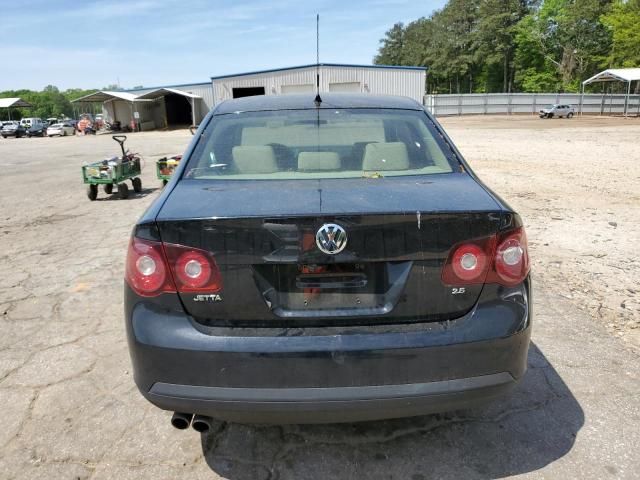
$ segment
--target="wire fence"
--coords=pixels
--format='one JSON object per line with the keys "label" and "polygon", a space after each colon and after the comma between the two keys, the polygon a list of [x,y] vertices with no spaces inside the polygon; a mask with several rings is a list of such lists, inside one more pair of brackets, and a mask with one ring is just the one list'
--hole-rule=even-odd
{"label": "wire fence", "polygon": [[[577,113],[604,115],[610,115],[625,114],[626,94],[585,94],[547,93],[514,93],[510,94],[499,93],[495,94],[455,94],[425,95],[423,103],[434,116],[478,114],[537,114],[540,109],[552,104],[567,104],[573,106]],[[628,98],[627,115],[640,115],[640,95],[630,95]]]}

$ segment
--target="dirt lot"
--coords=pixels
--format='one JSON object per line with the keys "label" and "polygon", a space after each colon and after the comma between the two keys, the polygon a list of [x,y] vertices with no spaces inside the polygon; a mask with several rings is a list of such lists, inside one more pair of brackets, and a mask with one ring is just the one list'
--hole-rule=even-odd
{"label": "dirt lot", "polygon": [[640,119],[586,117],[570,120],[558,119],[542,121],[536,117],[513,118],[505,117],[465,117],[444,119],[443,124],[474,169],[490,187],[509,202],[524,217],[532,252],[533,266],[537,282],[542,283],[568,299],[636,347],[640,347],[640,257],[633,254],[640,237]]}
{"label": "dirt lot", "polygon": [[0,479],[228,478],[237,480],[354,478],[423,480],[430,478],[636,478],[640,469],[640,361],[640,261],[635,252],[640,230],[640,120],[590,118],[546,121],[531,118],[469,117],[445,119],[443,123],[481,178],[523,215],[529,238],[534,271],[534,331],[527,376],[515,392],[485,409],[391,421],[349,425],[265,427],[222,424],[208,436],[174,430],[169,424],[169,414],[146,404],[133,385],[122,319],[122,283],[124,252],[132,224],[158,193],[159,182],[154,178],[153,161],[163,155],[180,153],[191,138],[187,131],[130,135],[129,146],[147,159],[142,193],[124,202],[100,193],[98,202],[87,201],[80,177],[80,164],[117,152],[117,145],[108,137],[0,139],[0,333]]}

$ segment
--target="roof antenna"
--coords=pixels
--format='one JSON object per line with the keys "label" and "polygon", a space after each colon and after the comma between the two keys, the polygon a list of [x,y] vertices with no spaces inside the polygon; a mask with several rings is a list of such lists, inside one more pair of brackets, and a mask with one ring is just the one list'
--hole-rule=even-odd
{"label": "roof antenna", "polygon": [[316,21],[316,34],[317,32],[316,39],[316,91],[317,93],[314,102],[318,108],[322,102],[320,95],[320,78],[319,47],[319,14],[317,14]]}

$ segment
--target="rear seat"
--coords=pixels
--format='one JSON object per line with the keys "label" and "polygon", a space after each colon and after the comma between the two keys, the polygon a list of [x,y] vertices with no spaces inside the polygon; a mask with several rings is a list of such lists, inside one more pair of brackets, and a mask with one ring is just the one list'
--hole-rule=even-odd
{"label": "rear seat", "polygon": [[235,146],[232,150],[232,155],[235,167],[238,173],[247,174],[261,174],[274,173],[279,171],[274,152],[271,146],[266,145],[262,146]]}
{"label": "rear seat", "polygon": [[341,166],[340,156],[334,152],[303,152],[298,153],[298,171],[317,171],[340,170]]}
{"label": "rear seat", "polygon": [[390,142],[388,143],[370,143],[366,145],[362,165],[362,170],[365,171],[404,170],[409,169],[410,164],[406,145],[402,142]]}

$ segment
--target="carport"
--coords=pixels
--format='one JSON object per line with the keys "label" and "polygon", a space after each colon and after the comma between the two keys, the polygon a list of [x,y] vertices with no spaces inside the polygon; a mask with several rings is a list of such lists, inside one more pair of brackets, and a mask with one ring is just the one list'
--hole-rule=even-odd
{"label": "carport", "polygon": [[[71,101],[74,103],[102,103],[107,117],[112,122],[119,121],[123,127],[127,125],[132,127],[132,129],[141,130],[145,129],[144,126],[143,114],[139,111],[142,106],[144,109],[145,103],[151,102],[148,100],[141,100],[135,95],[127,92],[111,91],[99,91]],[[136,111],[139,115],[136,119]]]}
{"label": "carport", "polygon": [[[585,86],[592,83],[601,82],[622,82],[627,84],[624,108],[624,116],[628,115],[629,100],[632,82],[640,82],[640,68],[625,68],[623,69],[608,69],[601,72],[582,82],[581,105]],[[640,116],[640,100],[638,103],[638,113]]]}
{"label": "carport", "polygon": [[197,110],[202,97],[188,92],[170,88],[159,88],[137,96],[138,99],[158,100],[162,99],[164,103],[164,112],[163,116],[165,125],[170,128],[173,127],[189,125],[196,125],[196,120]]}
{"label": "carport", "polygon": [[11,120],[11,108],[31,108],[32,106],[31,104],[17,97],[11,98],[0,98],[0,108],[6,108],[8,111],[9,120]]}

